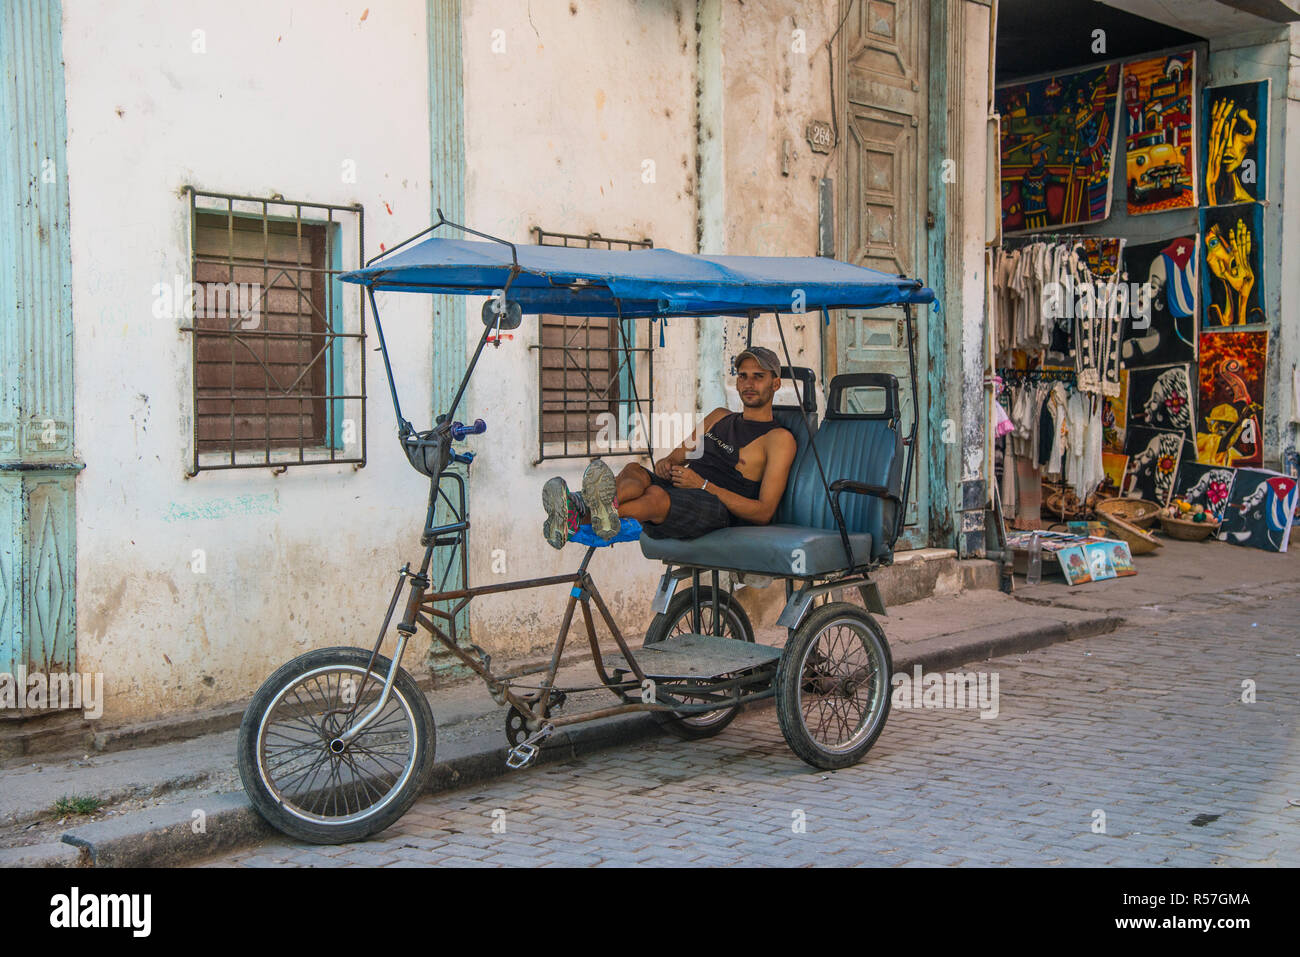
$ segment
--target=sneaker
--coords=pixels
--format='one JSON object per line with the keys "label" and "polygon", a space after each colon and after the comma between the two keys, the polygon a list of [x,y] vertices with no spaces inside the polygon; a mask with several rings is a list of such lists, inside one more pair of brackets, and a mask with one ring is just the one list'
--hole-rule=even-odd
{"label": "sneaker", "polygon": [[583,478],[583,498],[590,512],[592,528],[596,535],[605,540],[611,540],[618,534],[621,524],[617,509],[616,492],[616,480],[612,471],[600,458],[594,459],[585,470]]}
{"label": "sneaker", "polygon": [[585,510],[578,494],[570,492],[563,477],[556,476],[548,480],[543,487],[542,496],[543,506],[548,516],[544,523],[543,533],[549,545],[560,550],[577,530],[583,519]]}

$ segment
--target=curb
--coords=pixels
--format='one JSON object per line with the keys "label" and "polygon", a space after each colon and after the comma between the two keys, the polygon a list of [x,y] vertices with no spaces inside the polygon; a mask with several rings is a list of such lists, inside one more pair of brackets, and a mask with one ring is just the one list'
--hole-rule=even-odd
{"label": "curb", "polygon": [[[0,850],[0,866],[108,867],[181,866],[279,835],[260,817],[242,791],[203,798],[202,806],[164,805],[71,830],[62,835],[62,844],[48,844]],[[1122,617],[1096,615],[1065,622],[1010,622],[998,637],[962,641],[959,635],[924,640],[899,650],[894,662],[895,671],[907,671],[918,665],[931,670],[942,670],[988,658],[1019,653],[1061,642],[1108,633],[1123,624]],[[612,746],[636,743],[663,734],[648,713],[612,716],[557,732],[541,752],[534,767],[571,760]],[[499,778],[507,774],[505,747],[478,747],[436,764],[424,793],[440,793]],[[755,710],[775,707],[771,698],[747,706]]]}

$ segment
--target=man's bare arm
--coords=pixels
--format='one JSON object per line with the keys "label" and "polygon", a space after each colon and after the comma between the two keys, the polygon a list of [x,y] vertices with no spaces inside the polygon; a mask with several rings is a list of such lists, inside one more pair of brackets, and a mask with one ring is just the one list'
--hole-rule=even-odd
{"label": "man's bare arm", "polygon": [[761,480],[759,498],[751,499],[709,483],[707,490],[716,496],[733,515],[759,525],[768,524],[774,516],[788,481],[790,468],[797,450],[795,439],[789,431],[784,429],[774,429],[769,435],[766,466]]}

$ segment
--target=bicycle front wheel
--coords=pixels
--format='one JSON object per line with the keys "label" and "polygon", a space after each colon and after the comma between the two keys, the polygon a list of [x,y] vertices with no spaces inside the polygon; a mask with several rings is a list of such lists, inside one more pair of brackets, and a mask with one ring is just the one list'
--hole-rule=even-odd
{"label": "bicycle front wheel", "polygon": [[241,723],[238,748],[240,774],[251,803],[266,820],[283,833],[312,843],[335,844],[359,840],[384,830],[402,816],[424,788],[432,769],[435,746],[435,723],[428,701],[406,670],[399,670],[384,708],[362,731],[344,744],[339,737],[379,701],[391,661],[378,655],[367,677],[370,652],[359,648],[329,648],[311,651],[285,664],[262,685],[250,704]]}

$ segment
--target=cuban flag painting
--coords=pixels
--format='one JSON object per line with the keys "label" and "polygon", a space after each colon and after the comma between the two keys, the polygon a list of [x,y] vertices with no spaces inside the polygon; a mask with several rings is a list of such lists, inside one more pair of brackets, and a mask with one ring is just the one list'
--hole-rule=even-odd
{"label": "cuban flag painting", "polygon": [[1280,542],[1279,552],[1286,550],[1290,532],[1293,523],[1297,500],[1297,481],[1289,476],[1278,475],[1267,480],[1269,491],[1266,501],[1265,517],[1270,533],[1276,533]]}
{"label": "cuban flag painting", "polygon": [[1180,237],[1161,251],[1165,274],[1165,293],[1167,305],[1172,316],[1179,319],[1193,317],[1195,309],[1196,258],[1194,254],[1196,249],[1195,241]]}
{"label": "cuban flag painting", "polygon": [[1125,318],[1121,358],[1125,368],[1132,369],[1181,364],[1196,365],[1198,349],[1197,314],[1199,289],[1197,277],[1198,237],[1193,233],[1140,244],[1126,244],[1123,251],[1123,272],[1129,284],[1130,314]]}
{"label": "cuban flag painting", "polygon": [[1286,552],[1293,523],[1298,498],[1297,481],[1291,477],[1267,470],[1242,468],[1237,470],[1219,533],[1220,541],[1278,552]]}

